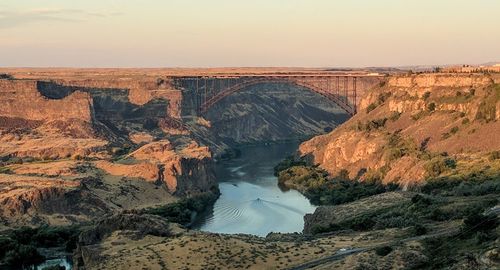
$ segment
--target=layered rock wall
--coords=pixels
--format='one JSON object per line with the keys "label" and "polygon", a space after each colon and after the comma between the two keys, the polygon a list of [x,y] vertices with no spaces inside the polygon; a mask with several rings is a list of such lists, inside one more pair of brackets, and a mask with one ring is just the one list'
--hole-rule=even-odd
{"label": "layered rock wall", "polygon": [[[465,154],[469,155],[483,156],[492,151],[500,149],[500,142],[493,134],[500,133],[500,99],[500,89],[491,76],[480,74],[421,74],[412,76],[402,75],[390,77],[387,82],[368,91],[361,100],[358,114],[329,134],[318,136],[302,144],[299,149],[300,155],[307,157],[311,162],[319,165],[334,176],[344,169],[348,170],[351,178],[356,179],[363,176],[367,171],[371,171],[371,177],[381,178],[386,182],[397,182],[406,187],[425,180],[429,173],[426,168],[430,160],[422,160],[422,157],[432,157],[439,153],[452,156],[458,160]],[[466,164],[473,164],[473,159],[469,158]]]}
{"label": "layered rock wall", "polygon": [[32,81],[6,80],[0,80],[0,102],[3,106],[0,106],[0,116],[15,118],[20,118],[30,120],[41,120],[48,121],[53,120],[76,119],[82,120],[91,123],[93,116],[93,108],[92,100],[89,94],[78,91],[71,94],[65,98],[60,100],[54,100],[44,97],[38,90],[38,81]]}

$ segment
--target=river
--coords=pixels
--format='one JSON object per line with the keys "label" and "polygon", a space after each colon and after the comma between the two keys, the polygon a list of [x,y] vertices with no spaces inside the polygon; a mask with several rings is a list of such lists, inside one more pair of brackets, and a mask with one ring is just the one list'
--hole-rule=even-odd
{"label": "river", "polygon": [[283,144],[248,146],[241,149],[241,157],[216,164],[216,174],[218,179],[221,195],[214,205],[199,217],[193,228],[209,232],[234,234],[240,233],[264,236],[271,232],[282,232],[286,233],[301,232],[304,224],[303,215],[314,212],[315,208],[304,196],[295,190],[283,191],[277,186],[277,179],[274,175],[274,166],[287,156],[295,152],[299,143],[283,143]]}

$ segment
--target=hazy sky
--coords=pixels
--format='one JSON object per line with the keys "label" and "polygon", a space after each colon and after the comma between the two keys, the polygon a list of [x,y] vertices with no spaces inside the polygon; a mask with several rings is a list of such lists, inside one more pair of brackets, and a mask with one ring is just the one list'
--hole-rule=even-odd
{"label": "hazy sky", "polygon": [[95,67],[148,67],[289,66],[335,67],[342,66],[384,66],[430,64],[477,63],[500,60],[500,0],[253,0],[0,0],[0,66],[72,66]]}

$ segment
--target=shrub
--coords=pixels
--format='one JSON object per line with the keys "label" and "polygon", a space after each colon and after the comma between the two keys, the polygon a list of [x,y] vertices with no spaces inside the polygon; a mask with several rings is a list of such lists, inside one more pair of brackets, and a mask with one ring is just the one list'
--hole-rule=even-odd
{"label": "shrub", "polygon": [[428,91],[424,93],[422,97],[425,101],[426,100],[430,97],[431,93],[431,92]]}
{"label": "shrub", "polygon": [[456,126],[455,126],[450,129],[450,133],[453,134],[457,133],[459,130],[460,129]]}
{"label": "shrub", "polygon": [[366,113],[368,113],[374,110],[375,108],[376,110],[377,105],[375,103],[371,103],[366,109]]}
{"label": "shrub", "polygon": [[305,161],[301,159],[297,160],[292,156],[289,156],[283,160],[274,167],[274,175],[277,176],[278,176],[280,172],[292,167],[297,166],[306,166],[306,162]]}
{"label": "shrub", "polygon": [[391,92],[383,92],[385,93],[380,93],[378,96],[377,101],[379,105],[384,103],[392,94]]}
{"label": "shrub", "polygon": [[391,120],[393,122],[398,120],[400,118],[401,114],[402,113],[397,112],[394,112],[390,115],[389,120]]}
{"label": "shrub", "polygon": [[387,119],[388,118],[381,118],[379,119],[369,120],[365,122],[358,121],[356,129],[359,131],[369,131],[379,129],[385,126]]}
{"label": "shrub", "polygon": [[14,78],[12,75],[4,73],[0,73],[0,79],[13,80]]}
{"label": "shrub", "polygon": [[364,181],[371,184],[378,183],[382,181],[385,175],[384,174],[381,170],[371,169],[370,167],[364,175]]}
{"label": "shrub", "polygon": [[424,226],[420,224],[416,224],[412,229],[412,233],[417,236],[424,235],[427,233],[427,228]]}
{"label": "shrub", "polygon": [[414,139],[408,138],[402,138],[399,132],[395,132],[390,135],[387,140],[387,146],[386,150],[385,157],[388,161],[396,160],[406,155],[416,152],[418,150],[416,145],[413,140]]}
{"label": "shrub", "polygon": [[338,177],[339,179],[344,180],[349,180],[349,171],[345,169],[341,169],[339,172]]}
{"label": "shrub", "polygon": [[454,159],[447,157],[439,156],[432,159],[424,165],[428,179],[430,177],[436,177],[447,171],[456,167],[456,162]]}
{"label": "shrub", "polygon": [[154,119],[148,118],[144,120],[143,124],[143,128],[147,130],[151,130],[155,129],[159,127],[158,125],[158,121]]}
{"label": "shrub", "polygon": [[472,231],[473,232],[483,231],[484,232],[489,231],[495,229],[498,225],[498,217],[494,214],[488,215],[484,215],[475,211],[467,216],[463,221],[462,232],[470,235]]}
{"label": "shrub", "polygon": [[[379,183],[368,183],[349,180],[332,179],[328,181],[321,181],[316,185],[310,185],[306,188],[305,195],[313,204],[322,205],[336,205],[354,201],[359,199],[378,194],[388,191],[395,190],[396,186],[385,186]],[[311,182],[311,179],[307,179],[306,182]]]}
{"label": "shrub", "polygon": [[471,122],[470,121],[468,118],[465,118],[462,120],[462,124],[465,125]]}
{"label": "shrub", "polygon": [[4,167],[0,167],[0,174],[11,174],[13,173],[10,168]]}
{"label": "shrub", "polygon": [[387,255],[393,251],[393,248],[389,246],[381,246],[383,247],[378,247],[375,249],[375,253],[380,256],[382,256],[382,257]]}
{"label": "shrub", "polygon": [[411,200],[413,204],[417,205],[419,207],[425,207],[432,204],[432,201],[427,197],[420,194],[417,194],[413,196]]}
{"label": "shrub", "polygon": [[428,113],[424,111],[419,111],[418,113],[411,115],[411,118],[415,121],[416,121],[427,115]]}
{"label": "shrub", "polygon": [[5,254],[4,260],[5,264],[11,266],[24,268],[29,266],[43,262],[44,257],[40,255],[35,247],[31,245],[21,245],[16,248],[9,251]]}
{"label": "shrub", "polygon": [[496,150],[498,151],[494,151],[489,154],[488,158],[490,161],[494,161],[495,160],[500,159],[500,151]]}
{"label": "shrub", "polygon": [[202,212],[207,206],[211,205],[216,200],[217,196],[211,193],[207,193],[197,196],[188,198],[184,198],[174,203],[163,206],[162,207],[146,209],[144,213],[152,214],[167,218],[171,222],[183,224],[188,224],[191,222],[192,212]]}
{"label": "shrub", "polygon": [[431,112],[434,111],[435,111],[436,107],[436,104],[432,102],[433,103],[428,104],[427,106],[427,110]]}

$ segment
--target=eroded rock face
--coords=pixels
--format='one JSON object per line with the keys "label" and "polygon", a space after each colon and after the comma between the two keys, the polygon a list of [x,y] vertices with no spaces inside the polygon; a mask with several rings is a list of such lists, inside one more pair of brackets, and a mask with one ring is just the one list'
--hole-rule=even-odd
{"label": "eroded rock face", "polygon": [[100,263],[105,259],[100,254],[100,248],[96,245],[116,231],[125,231],[132,235],[134,239],[139,239],[147,235],[166,237],[171,235],[170,223],[164,219],[157,216],[144,214],[129,213],[124,213],[116,214],[100,219],[89,229],[81,233],[79,237],[78,246],[74,253],[75,269],[90,269]]}
{"label": "eroded rock face", "polygon": [[[462,159],[464,155],[473,156],[479,161],[491,151],[500,150],[500,141],[491,135],[500,133],[499,112],[500,101],[498,97],[499,86],[487,75],[422,74],[410,76],[391,76],[386,83],[367,92],[361,100],[358,114],[329,134],[318,136],[302,144],[299,149],[299,154],[307,158],[312,164],[318,164],[332,175],[336,175],[343,169],[347,169],[350,177],[354,179],[363,178],[364,172],[371,170],[380,171],[383,183],[396,182],[405,188],[422,182],[428,173],[425,168],[428,160],[422,160],[422,154],[431,155],[445,152],[455,159]],[[472,162],[470,157],[466,163]]]}
{"label": "eroded rock face", "polygon": [[88,93],[77,91],[68,96],[64,99],[58,100],[48,99],[41,94],[38,89],[38,82],[29,80],[0,80],[0,90],[2,106],[0,106],[0,116],[30,120],[61,120],[78,119],[87,122],[91,122],[93,116],[92,99]]}
{"label": "eroded rock face", "polygon": [[143,161],[154,162],[158,169],[159,175],[157,181],[164,183],[170,192],[176,194],[181,194],[185,195],[203,192],[215,191],[217,187],[215,176],[213,161],[211,157],[211,153],[207,147],[200,147],[197,143],[193,142],[176,153],[169,141],[160,141],[148,144],[140,148],[136,151],[130,154],[130,156]]}
{"label": "eroded rock face", "polygon": [[[211,154],[207,147],[201,147],[192,142],[180,119],[181,91],[172,88],[170,80],[147,76],[130,78],[122,74],[113,75],[103,78],[96,74],[88,78],[75,75],[67,76],[62,72],[34,79],[0,80],[0,190],[1,218],[3,225],[37,225],[41,224],[64,225],[87,221],[107,213],[112,213],[126,209],[139,209],[163,205],[174,202],[181,196],[187,196],[207,192],[217,192]],[[168,138],[173,134],[177,135],[171,142]],[[118,162],[121,156],[128,162]]]}
{"label": "eroded rock face", "polygon": [[103,201],[86,189],[84,183],[88,180],[75,180],[71,181],[60,178],[36,176],[10,175],[0,174],[0,205],[2,206],[0,210],[0,215],[5,225],[31,225],[45,223],[57,225],[62,225],[86,221],[90,220],[91,217],[98,216],[110,212],[110,207]]}

